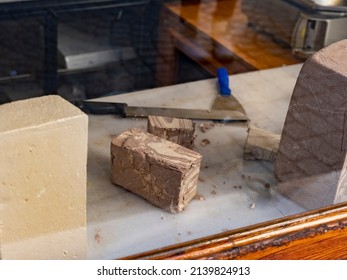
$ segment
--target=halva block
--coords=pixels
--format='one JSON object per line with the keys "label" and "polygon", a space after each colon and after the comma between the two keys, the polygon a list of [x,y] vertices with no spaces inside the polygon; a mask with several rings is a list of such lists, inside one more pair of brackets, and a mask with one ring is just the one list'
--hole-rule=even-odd
{"label": "halva block", "polygon": [[198,153],[182,146],[135,128],[124,132],[112,139],[111,146],[112,174],[112,182],[142,197],[153,204],[174,213],[182,211],[196,194],[199,171],[200,171],[201,155]]}
{"label": "halva block", "polygon": [[0,209],[0,234],[1,258],[6,259],[85,259],[87,251],[86,230],[86,175],[88,119],[85,114],[65,100],[58,96],[46,96],[0,105]]}

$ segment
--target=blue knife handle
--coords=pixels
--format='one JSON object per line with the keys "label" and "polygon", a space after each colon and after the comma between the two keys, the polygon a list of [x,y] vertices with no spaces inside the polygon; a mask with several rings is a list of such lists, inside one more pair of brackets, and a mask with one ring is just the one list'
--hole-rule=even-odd
{"label": "blue knife handle", "polygon": [[231,94],[231,90],[229,87],[229,76],[226,68],[222,67],[221,67],[217,69],[218,84],[219,86],[220,94],[223,96],[230,96]]}

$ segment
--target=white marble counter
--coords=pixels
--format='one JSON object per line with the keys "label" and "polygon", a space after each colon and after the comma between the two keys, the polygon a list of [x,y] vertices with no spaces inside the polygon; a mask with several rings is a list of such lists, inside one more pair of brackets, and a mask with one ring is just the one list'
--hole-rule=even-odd
{"label": "white marble counter", "polygon": [[[198,188],[198,192],[203,200],[194,199],[183,213],[171,214],[150,204],[141,198],[119,187],[112,185],[110,181],[110,145],[111,137],[132,127],[146,129],[147,119],[125,119],[110,115],[108,116],[89,116],[88,194],[88,258],[93,259],[105,259],[118,258],[169,245],[190,240],[304,211],[304,209],[275,192],[273,188],[275,183],[271,163],[263,161],[246,161],[242,159],[243,148],[247,134],[246,128],[232,125],[215,125],[203,133],[199,128],[201,121],[196,121],[196,131],[195,150],[201,153],[203,157]],[[230,76],[230,83],[233,93],[243,105],[253,125],[278,133],[281,132],[292,92],[301,65],[290,66]],[[109,101],[126,102],[130,105],[209,109],[217,93],[216,79],[195,82],[120,95],[106,97],[98,100]],[[203,139],[208,139],[211,143],[206,146],[199,145]],[[269,183],[271,187],[265,188],[265,183]]]}

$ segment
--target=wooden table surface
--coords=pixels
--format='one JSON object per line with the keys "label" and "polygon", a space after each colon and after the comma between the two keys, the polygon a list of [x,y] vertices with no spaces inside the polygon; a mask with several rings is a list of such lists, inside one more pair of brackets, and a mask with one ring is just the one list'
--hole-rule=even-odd
{"label": "wooden table surface", "polygon": [[[290,65],[302,62],[303,61],[293,55],[290,48],[282,46],[274,41],[267,35],[256,32],[247,25],[247,16],[241,12],[241,0],[220,0],[218,1],[180,1],[183,3],[171,3],[164,5],[168,10],[191,28],[203,33],[213,40],[214,43],[223,47],[228,50],[244,63],[255,69],[261,70],[286,65]],[[223,53],[215,54],[220,57],[223,62]]]}

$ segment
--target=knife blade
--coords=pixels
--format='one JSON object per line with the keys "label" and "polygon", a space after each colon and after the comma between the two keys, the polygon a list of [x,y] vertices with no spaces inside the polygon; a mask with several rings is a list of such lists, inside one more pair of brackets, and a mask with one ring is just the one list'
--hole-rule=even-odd
{"label": "knife blade", "polygon": [[175,108],[147,107],[133,106],[129,106],[125,103],[108,102],[86,101],[73,101],[72,103],[79,108],[84,112],[88,114],[117,114],[123,117],[147,117],[151,115],[158,116],[162,116],[180,118],[203,120],[210,120],[226,122],[245,122],[249,120],[245,115],[238,111],[220,110],[187,109]]}
{"label": "knife blade", "polygon": [[229,75],[226,68],[225,67],[221,67],[217,69],[218,84],[219,92],[219,93],[215,99],[213,105],[212,104],[212,109],[217,110],[223,110],[238,111],[246,116],[246,112],[242,106],[233,94],[229,86]]}

